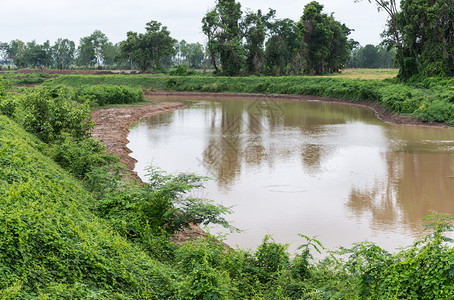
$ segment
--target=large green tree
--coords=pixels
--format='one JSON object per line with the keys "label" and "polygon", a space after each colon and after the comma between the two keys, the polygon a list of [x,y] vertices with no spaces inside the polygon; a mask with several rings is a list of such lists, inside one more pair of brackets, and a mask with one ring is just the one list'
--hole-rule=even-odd
{"label": "large green tree", "polygon": [[[379,10],[383,10],[388,14],[387,29],[383,34],[384,39],[383,43],[389,47],[394,47],[396,51],[396,58],[399,68],[399,78],[403,80],[407,80],[413,77],[432,76],[454,76],[454,0],[401,0],[400,11],[398,9],[398,4],[396,0],[367,0],[370,2],[375,2]],[[357,2],[362,0],[354,0]]]}
{"label": "large green tree", "polygon": [[217,72],[221,72],[216,62],[216,56],[219,56],[222,67],[222,72],[227,75],[236,75],[240,73],[241,68],[244,57],[244,48],[242,42],[243,34],[241,29],[242,17],[241,4],[233,0],[217,0],[215,7],[206,14],[202,21],[202,29],[208,40],[207,45],[211,63]]}
{"label": "large green tree", "polygon": [[80,66],[93,66],[97,64],[99,66],[103,63],[104,59],[104,50],[108,41],[109,43],[107,36],[99,30],[95,30],[91,35],[81,38],[78,49],[78,55],[76,60],[76,64]]}
{"label": "large green tree", "polygon": [[245,68],[248,73],[255,74],[259,72],[265,63],[265,49],[264,49],[267,30],[270,28],[270,20],[275,16],[275,10],[270,9],[267,15],[263,15],[261,10],[254,12],[248,12],[245,17],[243,25],[245,29],[245,52],[246,56],[245,63]]}
{"label": "large green tree", "polygon": [[282,74],[297,74],[302,71],[301,64],[303,57],[304,44],[301,38],[300,33],[294,21],[289,19],[284,19],[282,20],[277,20],[270,25],[270,38],[266,41],[265,60],[265,70],[267,74],[278,76]]}
{"label": "large green tree", "polygon": [[59,69],[65,69],[72,65],[74,63],[75,53],[76,47],[75,49],[75,44],[74,42],[69,40],[70,39],[66,39],[58,38],[53,47],[53,55],[54,61],[56,65]]}
{"label": "large green tree", "polygon": [[312,1],[304,7],[304,12],[298,25],[306,47],[305,56],[307,64],[305,72],[313,74],[323,74],[337,71],[345,66],[351,49],[350,44],[347,38],[351,31],[349,28],[334,19],[332,15],[330,16],[322,12],[324,6],[316,1]]}
{"label": "large green tree", "polygon": [[416,75],[425,76],[454,76],[454,0],[402,0],[401,5],[401,11],[397,17],[397,26],[402,36],[402,56],[399,61],[400,65],[400,78],[406,79]]}
{"label": "large green tree", "polygon": [[162,61],[167,58],[176,54],[175,46],[176,40],[171,37],[167,27],[156,21],[151,21],[146,24],[146,32],[142,34],[134,32],[128,32],[126,40],[120,43],[120,53],[117,59],[121,61],[130,61],[136,65],[142,72],[152,69],[160,68]]}

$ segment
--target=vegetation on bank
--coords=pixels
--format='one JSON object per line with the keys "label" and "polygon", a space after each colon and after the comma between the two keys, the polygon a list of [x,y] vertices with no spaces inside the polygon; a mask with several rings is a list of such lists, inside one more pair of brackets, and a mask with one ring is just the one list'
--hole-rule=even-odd
{"label": "vegetation on bank", "polygon": [[59,84],[73,86],[104,84],[123,85],[146,90],[158,90],[225,93],[289,94],[294,95],[312,95],[356,101],[366,101],[378,103],[384,107],[387,111],[398,114],[411,115],[424,121],[431,121],[444,122],[450,125],[454,125],[454,78],[446,78],[446,79],[435,77],[412,83],[401,83],[394,79],[378,80],[351,80],[335,76],[327,77],[297,77],[293,76],[287,77],[217,77],[197,76],[151,77],[136,75],[64,75],[51,80],[46,83],[51,86]]}
{"label": "vegetation on bank", "polygon": [[[91,104],[100,105],[93,99],[99,94],[118,95],[118,87],[107,85],[82,86],[78,89],[62,85],[38,87],[16,93],[5,93],[5,82],[0,80],[0,284],[0,299],[47,299],[60,298],[83,299],[353,299],[388,299],[392,298],[449,299],[454,297],[454,249],[442,233],[452,229],[452,218],[445,215],[433,215],[429,217],[430,232],[423,238],[397,253],[390,253],[371,243],[366,242],[354,244],[351,248],[328,253],[325,259],[318,262],[312,259],[312,251],[322,251],[322,245],[315,239],[302,235],[302,245],[294,258],[288,253],[286,245],[275,243],[271,237],[266,237],[256,251],[232,250],[212,236],[178,246],[169,241],[169,235],[192,222],[228,225],[223,216],[229,209],[203,199],[195,199],[186,196],[189,191],[202,187],[206,179],[190,174],[168,175],[154,167],[149,169],[150,184],[144,186],[127,177],[117,158],[105,153],[102,146],[91,138],[89,132],[92,124],[86,121]],[[177,85],[188,82],[178,80],[188,78],[160,78],[164,87],[174,79]],[[119,78],[128,83],[129,77],[97,77],[86,76],[85,80]],[[312,84],[329,84],[333,79],[315,78]],[[123,102],[122,98],[114,96],[105,103]],[[245,88],[260,78],[253,78],[241,87]],[[64,76],[59,79],[80,79],[84,77]],[[122,90],[133,93],[130,87],[122,86]]]}

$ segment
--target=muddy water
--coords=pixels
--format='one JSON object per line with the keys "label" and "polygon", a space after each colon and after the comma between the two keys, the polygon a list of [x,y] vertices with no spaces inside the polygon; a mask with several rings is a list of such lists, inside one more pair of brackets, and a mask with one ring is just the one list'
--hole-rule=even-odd
{"label": "muddy water", "polygon": [[[232,100],[191,100],[185,109],[144,119],[131,130],[128,147],[133,151],[132,156],[138,160],[136,171],[144,179],[144,168],[152,163],[170,172],[187,171],[214,178],[203,192],[197,191],[196,196],[209,198],[225,205],[234,207],[234,214],[228,217],[232,224],[244,231],[240,234],[234,233],[227,236],[226,242],[235,247],[255,248],[266,234],[271,234],[277,242],[289,243],[291,252],[303,242],[298,233],[317,237],[324,245],[331,249],[365,240],[372,241],[389,250],[408,245],[422,233],[421,218],[435,211],[454,214],[454,130],[385,124],[376,118],[373,111],[365,108],[331,103],[251,100],[244,101]],[[211,233],[225,232],[215,227]]]}

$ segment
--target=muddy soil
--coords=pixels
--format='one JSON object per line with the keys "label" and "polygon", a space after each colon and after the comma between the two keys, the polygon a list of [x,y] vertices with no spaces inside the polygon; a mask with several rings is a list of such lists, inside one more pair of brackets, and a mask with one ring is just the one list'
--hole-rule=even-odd
{"label": "muddy soil", "polygon": [[[142,105],[105,108],[97,109],[91,113],[91,118],[96,124],[92,132],[93,138],[100,140],[102,144],[106,147],[106,151],[119,157],[121,162],[125,164],[133,177],[142,182],[138,175],[134,170],[136,160],[130,156],[131,150],[127,148],[128,141],[129,127],[136,123],[141,119],[145,117],[184,108],[186,104],[173,102],[171,103],[164,103],[154,104],[146,103]],[[189,229],[186,229],[174,235],[172,239],[175,243],[180,244],[189,240],[194,240],[206,234],[200,227],[192,225]]]}

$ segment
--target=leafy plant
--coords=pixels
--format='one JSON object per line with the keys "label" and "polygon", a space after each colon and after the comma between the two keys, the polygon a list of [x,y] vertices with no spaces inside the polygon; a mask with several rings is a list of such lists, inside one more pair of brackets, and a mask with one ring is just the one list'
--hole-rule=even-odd
{"label": "leafy plant", "polygon": [[140,236],[149,231],[156,234],[160,234],[162,229],[169,235],[193,224],[219,224],[228,228],[235,229],[221,215],[231,213],[230,209],[221,205],[216,205],[205,199],[186,197],[186,194],[194,189],[203,187],[203,183],[207,178],[189,174],[181,173],[177,175],[168,175],[152,165],[148,169],[149,184],[142,186],[135,185],[119,190],[113,190],[110,195],[100,202],[97,210],[100,216],[110,219],[123,232],[130,236]]}

